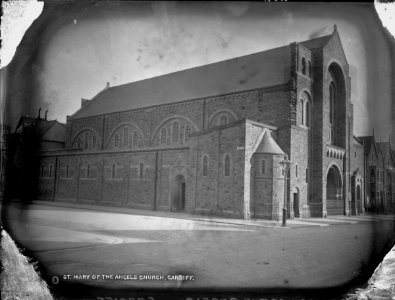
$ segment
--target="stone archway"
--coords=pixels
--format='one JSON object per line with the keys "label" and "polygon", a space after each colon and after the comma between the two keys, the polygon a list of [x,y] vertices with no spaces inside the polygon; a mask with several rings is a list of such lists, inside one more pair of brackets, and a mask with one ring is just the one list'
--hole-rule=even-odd
{"label": "stone archway", "polygon": [[338,168],[334,165],[329,168],[327,175],[326,188],[326,205],[328,215],[339,215],[344,213],[344,204],[342,192],[342,187],[343,187],[341,174]]}
{"label": "stone archway", "polygon": [[178,212],[186,210],[185,209],[185,200],[186,184],[185,177],[180,174],[175,177],[173,187],[173,193],[171,211],[174,211]]}

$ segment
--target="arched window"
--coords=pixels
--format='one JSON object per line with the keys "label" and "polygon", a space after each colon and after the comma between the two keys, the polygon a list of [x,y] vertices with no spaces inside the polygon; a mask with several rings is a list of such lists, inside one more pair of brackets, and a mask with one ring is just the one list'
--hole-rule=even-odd
{"label": "arched window", "polygon": [[224,175],[226,176],[230,176],[230,163],[231,163],[230,159],[230,155],[228,154],[226,154],[224,160],[225,170]]}
{"label": "arched window", "polygon": [[65,177],[68,178],[69,178],[69,165],[66,165],[66,172]]}
{"label": "arched window", "polygon": [[301,124],[304,125],[305,111],[304,112],[305,108],[305,104],[303,99],[301,99]]}
{"label": "arched window", "polygon": [[78,148],[82,148],[82,140],[80,136],[77,141],[77,146]]}
{"label": "arched window", "polygon": [[111,177],[114,178],[115,178],[115,177],[116,173],[115,175],[116,169],[115,163],[112,164],[112,168]]}
{"label": "arched window", "polygon": [[139,139],[137,131],[134,131],[133,136],[133,144],[134,146],[138,146]]}
{"label": "arched window", "polygon": [[219,125],[222,126],[226,125],[227,123],[227,116],[225,115],[221,115],[219,122]]}
{"label": "arched window", "polygon": [[114,146],[115,148],[119,148],[120,146],[120,137],[118,133],[116,133],[114,137]]}
{"label": "arched window", "polygon": [[306,101],[305,106],[305,126],[310,127],[310,102],[308,101]]}
{"label": "arched window", "polygon": [[302,74],[305,75],[306,75],[306,60],[303,56],[302,61]]}
{"label": "arched window", "polygon": [[188,141],[189,140],[189,136],[191,133],[191,127],[188,125],[186,125],[185,128],[185,141]]}
{"label": "arched window", "polygon": [[92,137],[92,149],[96,149],[96,137],[94,134]]}
{"label": "arched window", "polygon": [[179,125],[177,121],[175,121],[174,123],[173,121],[172,130],[172,141],[173,143],[177,143],[178,142],[179,134]]}
{"label": "arched window", "polygon": [[295,168],[295,177],[298,178],[298,166],[296,163]]}
{"label": "arched window", "polygon": [[88,132],[85,133],[85,138],[84,149],[88,149],[89,145],[89,143]]}
{"label": "arched window", "polygon": [[144,174],[144,165],[145,164],[141,163],[139,165],[139,178],[143,178]]}
{"label": "arched window", "polygon": [[88,163],[87,168],[87,177],[86,175],[87,179],[90,175],[90,166]]}
{"label": "arched window", "polygon": [[203,161],[202,165],[203,164],[202,168],[203,172],[203,176],[207,176],[208,174],[208,158],[205,154],[203,157]]}
{"label": "arched window", "polygon": [[129,142],[129,128],[125,127],[123,130],[123,140],[122,138],[123,143],[123,147],[127,147]]}
{"label": "arched window", "polygon": [[336,86],[334,82],[331,82],[329,86],[329,111],[330,131],[330,138],[331,144],[334,144],[335,142],[335,115],[336,95]]}
{"label": "arched window", "polygon": [[312,75],[312,65],[310,59],[308,62],[308,75],[311,79]]}
{"label": "arched window", "polygon": [[166,128],[162,128],[161,130],[160,143],[162,144],[166,144],[167,132]]}
{"label": "arched window", "polygon": [[52,165],[50,165],[49,168],[49,176],[51,179],[52,175]]}
{"label": "arched window", "polygon": [[263,176],[266,172],[266,162],[267,161],[263,160],[261,162],[261,173]]}

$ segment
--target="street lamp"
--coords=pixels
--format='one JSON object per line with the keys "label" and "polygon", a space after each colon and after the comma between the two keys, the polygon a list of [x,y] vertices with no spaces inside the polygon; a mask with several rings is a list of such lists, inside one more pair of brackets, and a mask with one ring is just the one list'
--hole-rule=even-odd
{"label": "street lamp", "polygon": [[284,200],[283,209],[282,222],[282,226],[286,226],[287,206],[287,175],[289,167],[290,167],[291,161],[289,160],[287,155],[285,155],[284,160],[280,162],[280,165],[282,169],[284,177]]}

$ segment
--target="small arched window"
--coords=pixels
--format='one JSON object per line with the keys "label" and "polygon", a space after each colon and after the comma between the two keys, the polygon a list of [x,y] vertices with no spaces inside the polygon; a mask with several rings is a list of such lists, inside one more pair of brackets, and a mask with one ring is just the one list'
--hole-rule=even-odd
{"label": "small arched window", "polygon": [[78,148],[82,148],[82,139],[79,137],[77,141],[77,146]]}
{"label": "small arched window", "polygon": [[263,160],[261,162],[261,173],[263,176],[266,172],[266,162],[267,161]]}
{"label": "small arched window", "polygon": [[203,176],[207,176],[208,174],[208,158],[205,154],[203,157],[202,168],[203,172]]}
{"label": "small arched window", "polygon": [[116,133],[114,137],[114,146],[115,148],[119,148],[120,146],[120,137],[118,133]]}
{"label": "small arched window", "polygon": [[306,101],[305,106],[305,126],[309,127],[310,125],[310,115],[311,117],[310,108],[310,102],[308,101]]}
{"label": "small arched window", "polygon": [[175,121],[172,126],[172,141],[173,143],[177,143],[178,142],[179,134],[179,125],[177,121]]}
{"label": "small arched window", "polygon": [[85,177],[89,178],[90,174],[90,166],[88,163],[87,168],[87,176]]}
{"label": "small arched window", "polygon": [[97,140],[96,142],[96,137],[94,134],[92,137],[92,149],[96,149],[96,144]]}
{"label": "small arched window", "polygon": [[227,116],[225,115],[221,115],[219,125],[222,126],[226,125],[227,123]]}
{"label": "small arched window", "polygon": [[85,134],[85,138],[84,149],[88,149],[89,145],[89,139],[87,131]]}
{"label": "small arched window", "polygon": [[122,138],[123,143],[123,147],[127,147],[129,142],[129,127],[128,129],[127,127],[123,129],[123,140]]}
{"label": "small arched window", "polygon": [[114,178],[115,178],[116,172],[116,168],[115,163],[112,164],[112,168],[111,177]]}
{"label": "small arched window", "polygon": [[144,174],[144,165],[145,164],[141,163],[139,165],[139,178],[143,178]]}
{"label": "small arched window", "polygon": [[310,59],[308,62],[308,75],[311,79],[312,75],[312,65]]}
{"label": "small arched window", "polygon": [[305,104],[303,99],[301,99],[301,124],[304,125],[305,111]]}
{"label": "small arched window", "polygon": [[50,165],[49,168],[49,176],[51,179],[52,175],[52,165]]}
{"label": "small arched window", "polygon": [[133,144],[134,146],[138,146],[139,140],[138,134],[137,131],[134,131],[133,136]]}
{"label": "small arched window", "polygon": [[160,141],[161,144],[166,144],[167,132],[166,128],[162,128],[161,130]]}
{"label": "small arched window", "polygon": [[298,178],[298,165],[295,165],[295,177]]}
{"label": "small arched window", "polygon": [[230,166],[231,162],[230,159],[230,155],[228,154],[226,154],[224,160],[225,170],[224,175],[226,176],[230,176]]}
{"label": "small arched window", "polygon": [[306,60],[303,56],[302,61],[302,74],[305,75],[306,75]]}
{"label": "small arched window", "polygon": [[66,170],[65,174],[66,172],[65,177],[68,178],[69,178],[69,165],[66,165]]}
{"label": "small arched window", "polygon": [[186,125],[185,128],[185,141],[188,141],[189,140],[189,136],[191,133],[191,127],[188,125]]}

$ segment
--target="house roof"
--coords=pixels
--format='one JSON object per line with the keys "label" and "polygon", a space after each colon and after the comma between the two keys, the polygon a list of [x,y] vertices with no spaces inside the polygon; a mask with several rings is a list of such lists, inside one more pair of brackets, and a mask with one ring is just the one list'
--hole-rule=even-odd
{"label": "house roof", "polygon": [[372,145],[372,143],[377,152],[376,144],[374,138],[374,136],[363,136],[358,138],[363,141],[364,147],[364,152],[366,156],[369,155]]}
{"label": "house roof", "polygon": [[285,154],[279,146],[274,140],[271,136],[269,130],[266,130],[259,145],[256,150],[255,153],[260,153],[278,155],[285,155]]}
{"label": "house roof", "polygon": [[61,126],[65,127],[65,124],[61,123],[56,120],[47,120],[39,118],[35,118],[27,116],[21,116],[21,117],[16,128],[15,132],[18,132],[24,128],[29,127],[29,128],[33,128],[34,132],[34,134],[38,135],[40,137],[44,135],[48,130],[56,124],[58,124]]}

